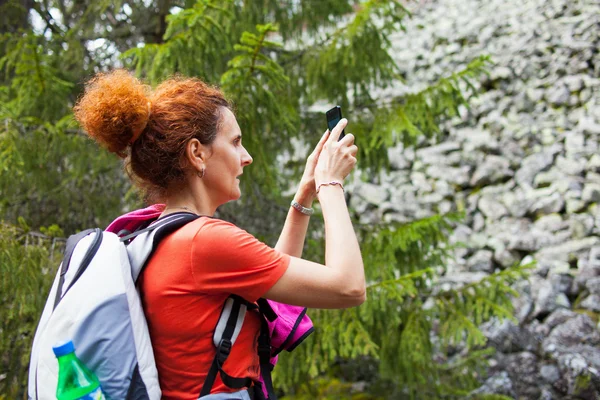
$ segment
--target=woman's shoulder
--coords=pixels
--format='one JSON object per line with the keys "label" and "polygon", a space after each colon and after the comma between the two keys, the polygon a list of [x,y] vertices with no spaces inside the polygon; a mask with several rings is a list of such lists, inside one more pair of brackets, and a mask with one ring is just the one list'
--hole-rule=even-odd
{"label": "woman's shoulder", "polygon": [[200,237],[205,239],[210,238],[214,240],[225,239],[230,240],[234,237],[239,236],[249,235],[248,233],[231,222],[212,217],[202,216],[189,224],[188,225],[188,232],[194,235],[196,240]]}
{"label": "woman's shoulder", "polygon": [[228,221],[213,217],[205,216],[201,216],[189,224],[200,230],[205,229],[215,229],[222,228],[241,229],[232,223]]}
{"label": "woman's shoulder", "polygon": [[218,253],[222,257],[233,257],[241,251],[248,254],[262,250],[264,244],[252,235],[234,224],[227,221],[215,218],[200,218],[188,225],[189,230],[184,235],[191,240],[191,249],[193,253],[205,257],[209,252],[211,257]]}

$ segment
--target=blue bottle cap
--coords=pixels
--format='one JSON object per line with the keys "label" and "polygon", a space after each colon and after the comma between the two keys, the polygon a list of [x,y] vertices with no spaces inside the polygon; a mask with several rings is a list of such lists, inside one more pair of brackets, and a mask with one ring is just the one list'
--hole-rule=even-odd
{"label": "blue bottle cap", "polygon": [[53,346],[53,350],[56,357],[60,357],[70,353],[73,353],[75,349],[74,346],[73,342],[70,340],[65,340],[67,341],[62,341]]}

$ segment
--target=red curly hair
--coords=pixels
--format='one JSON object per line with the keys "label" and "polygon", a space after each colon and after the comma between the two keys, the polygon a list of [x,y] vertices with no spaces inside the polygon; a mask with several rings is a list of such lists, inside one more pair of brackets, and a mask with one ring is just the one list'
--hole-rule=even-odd
{"label": "red curly hair", "polygon": [[179,183],[183,183],[187,167],[184,157],[186,143],[193,138],[197,138],[202,144],[210,145],[216,137],[221,114],[220,107],[232,108],[219,89],[210,86],[196,78],[175,77],[162,82],[154,91],[125,70],[115,70],[108,73],[100,73],[87,82],[84,93],[73,109],[75,116],[86,133],[101,145],[125,160],[125,167],[130,177],[145,193],[147,197],[153,200],[160,200]]}

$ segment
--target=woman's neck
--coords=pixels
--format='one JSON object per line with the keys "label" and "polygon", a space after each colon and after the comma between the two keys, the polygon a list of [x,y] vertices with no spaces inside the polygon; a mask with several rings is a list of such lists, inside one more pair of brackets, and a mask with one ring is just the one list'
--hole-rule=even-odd
{"label": "woman's neck", "polygon": [[202,187],[191,188],[187,187],[175,191],[164,200],[166,206],[161,215],[161,217],[168,214],[185,211],[194,213],[198,215],[213,216],[217,207],[210,205],[209,196],[204,191]]}

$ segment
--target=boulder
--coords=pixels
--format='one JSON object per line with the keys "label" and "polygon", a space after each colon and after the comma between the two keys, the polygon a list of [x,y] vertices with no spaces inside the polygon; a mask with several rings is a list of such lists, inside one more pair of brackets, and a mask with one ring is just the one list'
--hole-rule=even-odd
{"label": "boulder", "polygon": [[526,195],[525,191],[519,188],[506,192],[501,195],[502,203],[505,205],[511,216],[516,217],[522,217],[526,215],[529,209],[535,200],[532,198]]}
{"label": "boulder", "polygon": [[542,348],[544,352],[551,355],[568,351],[569,348],[581,345],[598,346],[600,343],[600,334],[594,323],[588,315],[582,314],[578,314],[556,326],[542,342]]}
{"label": "boulder", "polygon": [[556,213],[560,211],[564,208],[565,204],[565,199],[557,191],[546,197],[540,198],[532,203],[528,211],[533,214],[549,214]]}
{"label": "boulder", "polygon": [[544,248],[538,251],[534,256],[537,259],[557,259],[569,262],[570,257],[579,257],[590,251],[591,248],[600,244],[600,238],[596,237],[587,237],[582,239],[572,240],[565,243]]}
{"label": "boulder", "polygon": [[570,95],[570,91],[566,86],[562,85],[557,85],[546,92],[545,97],[548,102],[554,106],[564,106],[569,104]]}
{"label": "boulder", "polygon": [[600,202],[600,184],[596,183],[586,183],[581,196],[581,200],[586,203],[596,203]]}
{"label": "boulder", "polygon": [[594,295],[600,295],[600,276],[596,276],[586,280],[585,285],[585,286],[590,293]]}
{"label": "boulder", "polygon": [[564,293],[561,293],[554,288],[551,282],[537,276],[530,277],[532,298],[534,302],[534,309],[531,317],[535,317],[547,315],[559,308],[570,308],[570,302]]}
{"label": "boulder", "polygon": [[489,343],[498,351],[504,354],[522,352],[520,351],[536,352],[541,342],[541,337],[537,337],[534,333],[521,326],[516,325],[509,320],[497,321],[499,320],[493,320],[484,324],[481,328]]}
{"label": "boulder", "polygon": [[581,175],[585,169],[587,161],[584,159],[566,158],[562,156],[558,156],[556,159],[555,164],[558,169],[559,170],[568,175]]}
{"label": "boulder", "polygon": [[534,177],[539,173],[549,168],[554,163],[554,156],[559,149],[553,148],[548,150],[532,154],[523,160],[520,168],[515,172],[515,180],[520,186],[530,187],[533,183]]}
{"label": "boulder", "polygon": [[550,214],[542,216],[534,222],[534,227],[543,231],[552,233],[568,228],[568,222],[563,220],[560,214],[554,213],[555,214]]}
{"label": "boulder", "polygon": [[585,168],[588,171],[598,172],[600,169],[600,155],[598,154],[593,154],[588,161]]}
{"label": "boulder", "polygon": [[369,204],[377,206],[381,205],[385,201],[389,199],[390,193],[385,187],[365,182],[361,182],[360,184],[356,185],[355,191],[355,195],[361,198]]}
{"label": "boulder", "polygon": [[566,133],[565,140],[565,153],[567,157],[573,159],[585,153],[585,137],[582,131],[571,131]]}
{"label": "boulder", "polygon": [[583,133],[591,135],[600,135],[600,124],[595,121],[593,117],[587,116],[582,116],[580,120],[579,119],[578,129]]}
{"label": "boulder", "polygon": [[482,164],[477,167],[471,179],[470,184],[475,187],[483,185],[487,185],[505,181],[513,176],[513,172],[510,167],[510,163],[506,158],[492,155],[488,155]]}
{"label": "boulder", "polygon": [[488,195],[489,196],[482,196],[479,200],[478,205],[478,209],[487,217],[494,220],[498,220],[503,217],[509,214],[507,209],[502,203],[498,201],[493,197]]}
{"label": "boulder", "polygon": [[508,373],[513,385],[513,389],[517,398],[521,398],[534,399],[539,397],[541,392],[538,384],[541,379],[539,375],[538,358],[534,353],[526,351],[520,353],[510,354],[503,360],[504,368]]}
{"label": "boulder", "polygon": [[477,272],[481,272],[492,273],[494,269],[493,264],[493,253],[488,250],[479,250],[467,260],[467,266],[470,271]]}
{"label": "boulder", "polygon": [[596,294],[591,294],[580,303],[580,307],[586,309],[590,310],[597,313],[600,313],[600,295]]}
{"label": "boulder", "polygon": [[426,170],[426,176],[432,178],[446,181],[450,184],[455,185],[459,187],[467,187],[469,183],[469,179],[470,173],[471,168],[469,166],[453,167],[445,167],[437,165],[429,165]]}
{"label": "boulder", "polygon": [[546,336],[556,327],[563,324],[567,321],[577,316],[578,314],[568,309],[561,308],[555,311],[548,316],[544,321],[543,326],[545,327],[544,331]]}
{"label": "boulder", "polygon": [[514,397],[515,395],[512,381],[507,371],[501,371],[488,378],[483,385],[479,388],[471,392],[469,395],[470,398],[476,397],[479,395],[488,395],[493,394]]}
{"label": "boulder", "polygon": [[539,373],[540,377],[547,383],[552,384],[556,382],[561,379],[560,369],[554,364],[545,364],[541,366]]}
{"label": "boulder", "polygon": [[567,390],[566,394],[580,399],[591,400],[596,400],[600,392],[600,376],[597,369],[590,366],[589,362],[582,354],[574,353],[565,353],[558,356],[558,363],[561,374],[567,382]]}

